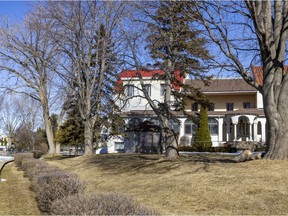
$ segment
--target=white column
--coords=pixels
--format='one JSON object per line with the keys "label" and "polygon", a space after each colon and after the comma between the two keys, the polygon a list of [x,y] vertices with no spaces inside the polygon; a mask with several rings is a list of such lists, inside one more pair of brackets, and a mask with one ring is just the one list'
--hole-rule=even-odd
{"label": "white column", "polygon": [[234,141],[237,141],[237,124],[236,123],[232,125],[234,125]]}
{"label": "white column", "polygon": [[249,141],[252,141],[252,123],[249,123]]}
{"label": "white column", "polygon": [[182,118],[180,119],[179,119],[181,123],[180,124],[180,128],[179,141],[181,137],[185,135],[185,124],[186,118]]}
{"label": "white column", "polygon": [[234,126],[234,141],[237,141],[237,129],[238,121],[240,116],[238,115],[236,116],[231,117],[231,120]]}
{"label": "white column", "polygon": [[257,138],[257,125],[258,127],[257,122],[258,121],[254,122],[253,126],[254,130],[253,139],[254,141],[258,141]]}
{"label": "white column", "polygon": [[261,134],[262,142],[265,142],[266,140],[266,119],[262,119],[264,120],[261,120]]}
{"label": "white column", "polygon": [[[223,140],[223,118],[218,118],[218,142],[222,142]],[[219,143],[218,144],[219,146]]]}
{"label": "white column", "polygon": [[226,141],[231,141],[229,140],[230,136],[230,120],[228,119],[226,119]]}

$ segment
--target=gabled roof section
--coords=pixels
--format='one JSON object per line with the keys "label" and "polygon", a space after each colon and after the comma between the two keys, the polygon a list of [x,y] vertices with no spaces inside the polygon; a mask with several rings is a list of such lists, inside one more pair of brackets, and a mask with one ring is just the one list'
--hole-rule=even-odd
{"label": "gabled roof section", "polygon": [[[252,65],[251,67],[255,82],[259,85],[262,86],[263,84],[263,67],[261,66],[254,66]],[[284,66],[284,71],[286,75],[288,72],[288,66]]]}
{"label": "gabled roof section", "polygon": [[[134,78],[138,78],[138,75],[137,70],[125,70],[120,73],[120,74],[117,81],[117,85],[115,88],[115,90],[120,90],[120,86],[123,84],[123,80],[127,80]],[[150,70],[140,70],[140,75],[141,73],[142,78],[151,78],[155,77],[156,80],[157,75],[160,76],[165,74],[165,72],[161,70],[157,69],[152,69]],[[183,83],[184,79],[184,76],[179,72],[181,71],[175,71],[174,73],[174,77],[176,78],[175,84],[174,82],[173,87],[176,91],[179,91],[180,89],[179,83]]]}
{"label": "gabled roof section", "polygon": [[200,91],[204,93],[206,92],[207,93],[212,92],[210,93],[217,92],[248,92],[246,91],[252,92],[250,91],[256,92],[257,90],[252,86],[246,83],[246,81],[242,79],[214,79],[209,81],[209,85],[205,85],[203,81],[201,80],[185,80],[185,83],[195,88],[200,88]]}

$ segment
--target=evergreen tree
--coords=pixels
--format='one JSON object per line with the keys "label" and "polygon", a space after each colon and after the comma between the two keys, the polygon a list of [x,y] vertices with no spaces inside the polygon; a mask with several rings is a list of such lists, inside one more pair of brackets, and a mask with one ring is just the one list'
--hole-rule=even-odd
{"label": "evergreen tree", "polygon": [[[161,1],[156,3],[150,3],[154,6],[157,5],[157,10],[154,15],[150,11],[145,13],[152,19],[148,26],[149,35],[147,38],[149,50],[150,48],[151,57],[156,61],[155,65],[164,71],[163,75],[159,76],[160,79],[165,81],[165,85],[164,102],[156,105],[149,101],[150,105],[157,115],[161,125],[161,130],[162,144],[166,151],[166,156],[170,159],[176,158],[177,152],[177,135],[171,128],[169,122],[176,119],[171,112],[176,106],[179,111],[183,105],[183,95],[180,93],[173,90],[171,86],[180,86],[184,87],[179,78],[179,71],[183,79],[188,74],[196,78],[204,79],[208,78],[204,72],[203,61],[211,59],[209,53],[205,47],[207,41],[203,38],[199,37],[199,30],[192,29],[191,25],[195,20],[195,18],[191,16],[187,16],[182,9],[190,3],[188,2]],[[177,103],[171,103],[172,94]]]}
{"label": "evergreen tree", "polygon": [[193,146],[197,151],[208,151],[212,146],[211,138],[210,133],[208,122],[208,110],[207,105],[201,105],[200,112],[199,122],[198,127],[195,134]]}
{"label": "evergreen tree", "polygon": [[83,144],[84,142],[84,126],[81,119],[79,112],[76,106],[72,106],[68,112],[67,113],[67,118],[63,125],[61,127],[60,125],[60,130],[57,130],[55,138],[56,141],[63,145],[76,145]]}

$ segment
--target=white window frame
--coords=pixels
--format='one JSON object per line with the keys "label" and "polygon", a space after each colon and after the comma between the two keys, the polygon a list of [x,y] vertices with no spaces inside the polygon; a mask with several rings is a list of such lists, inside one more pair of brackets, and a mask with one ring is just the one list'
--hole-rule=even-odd
{"label": "white window frame", "polygon": [[[144,90],[145,89],[150,97],[151,95],[151,84],[144,84],[143,89]],[[143,92],[143,94],[144,94],[144,93]]]}
{"label": "white window frame", "polygon": [[130,97],[134,96],[134,85],[128,84],[130,85],[126,85],[126,94],[129,98]]}

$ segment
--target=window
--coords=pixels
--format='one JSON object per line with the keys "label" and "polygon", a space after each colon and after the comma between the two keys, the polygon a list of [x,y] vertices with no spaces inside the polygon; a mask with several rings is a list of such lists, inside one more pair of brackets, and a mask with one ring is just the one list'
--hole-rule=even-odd
{"label": "window", "polygon": [[243,108],[247,109],[251,108],[251,103],[249,102],[244,102],[243,104]]}
{"label": "window", "polygon": [[127,96],[132,97],[130,96],[134,96],[134,85],[126,85],[126,92]]}
{"label": "window", "polygon": [[208,120],[208,124],[211,136],[212,135],[218,135],[218,122],[217,120],[213,118],[209,118]]}
{"label": "window", "polygon": [[196,130],[196,125],[192,122],[194,121],[189,120],[187,120],[185,121],[185,125],[184,129],[185,135],[187,135],[191,136],[195,134]]}
{"label": "window", "polygon": [[131,118],[128,123],[128,126],[129,130],[134,130],[138,128],[142,122],[143,121],[139,118]]}
{"label": "window", "polygon": [[233,111],[234,109],[234,104],[232,103],[226,103],[226,110],[229,111]]}
{"label": "window", "polygon": [[114,142],[115,146],[114,147],[116,151],[119,150],[124,150],[124,142]]}
{"label": "window", "polygon": [[257,125],[257,135],[261,135],[262,133],[262,126],[260,120]]}
{"label": "window", "polygon": [[208,111],[214,111],[214,103],[209,103],[208,106]]}
{"label": "window", "polygon": [[179,134],[180,134],[180,127],[179,123],[175,121],[172,119],[170,120],[169,121],[169,126],[172,130],[173,128],[173,131]]}
{"label": "window", "polygon": [[144,91],[145,89],[150,97],[151,95],[151,84],[146,84],[142,87],[144,87]]}
{"label": "window", "polygon": [[196,102],[192,104],[191,110],[194,111],[198,111],[198,103]]}
{"label": "window", "polygon": [[164,96],[166,88],[166,85],[164,84],[160,84],[160,96]]}

